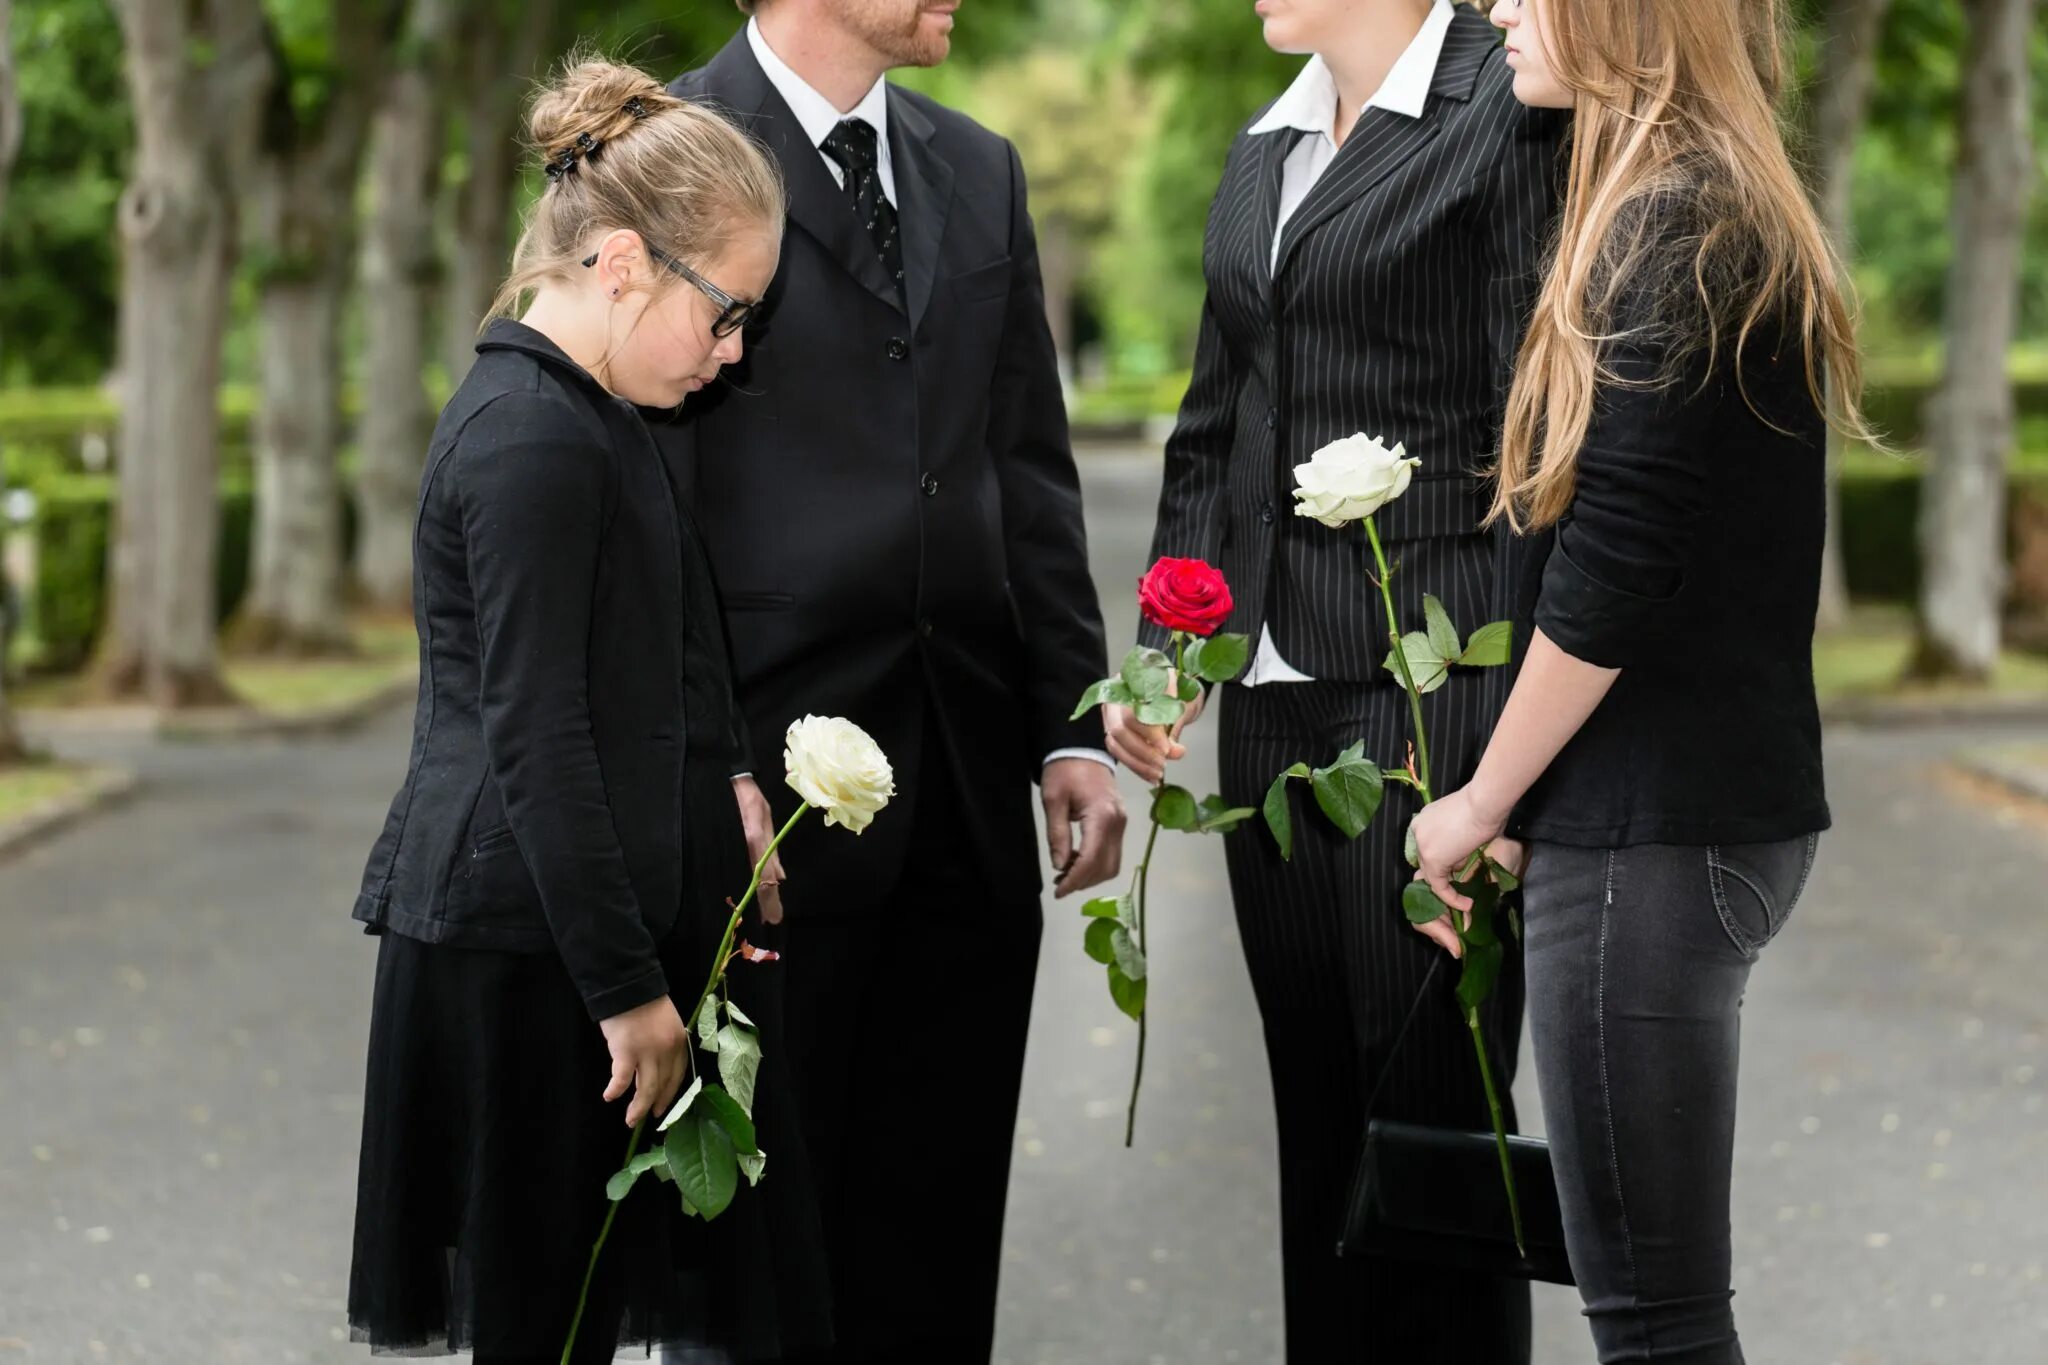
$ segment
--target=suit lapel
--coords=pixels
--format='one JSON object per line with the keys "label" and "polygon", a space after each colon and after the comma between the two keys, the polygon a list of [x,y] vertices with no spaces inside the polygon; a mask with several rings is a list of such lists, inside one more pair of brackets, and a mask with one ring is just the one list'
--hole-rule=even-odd
{"label": "suit lapel", "polygon": [[755,58],[742,29],[702,72],[701,93],[731,108],[774,154],[781,168],[788,192],[790,220],[814,239],[861,284],[883,300],[901,309],[901,293],[882,265],[874,245],[841,186]]}
{"label": "suit lapel", "polygon": [[1297,141],[1296,132],[1284,128],[1260,134],[1258,170],[1255,189],[1256,203],[1250,236],[1256,277],[1266,282],[1262,297],[1271,301],[1274,273],[1269,263],[1273,260],[1273,244],[1283,184],[1285,160]]}
{"label": "suit lapel", "polygon": [[1279,275],[1304,237],[1386,178],[1435,138],[1448,114],[1447,104],[1468,102],[1478,74],[1489,54],[1500,46],[1488,21],[1473,9],[1460,4],[1447,31],[1424,110],[1419,118],[1380,108],[1367,109],[1357,121],[1336,157],[1295,212],[1282,236],[1280,256],[1273,274]]}
{"label": "suit lapel", "polygon": [[924,114],[892,87],[888,90],[891,151],[898,204],[899,234],[903,252],[906,299],[913,331],[920,324],[929,303],[937,274],[940,247],[952,199],[954,169],[930,146],[935,130]]}

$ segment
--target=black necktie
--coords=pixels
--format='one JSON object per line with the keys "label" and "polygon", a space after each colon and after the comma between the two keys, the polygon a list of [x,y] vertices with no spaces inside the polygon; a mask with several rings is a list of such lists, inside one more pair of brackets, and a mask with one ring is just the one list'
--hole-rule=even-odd
{"label": "black necktie", "polygon": [[845,172],[844,187],[854,211],[865,225],[885,271],[901,291],[903,279],[903,269],[897,210],[884,194],[879,174],[878,138],[875,128],[864,120],[850,119],[840,122],[820,146]]}

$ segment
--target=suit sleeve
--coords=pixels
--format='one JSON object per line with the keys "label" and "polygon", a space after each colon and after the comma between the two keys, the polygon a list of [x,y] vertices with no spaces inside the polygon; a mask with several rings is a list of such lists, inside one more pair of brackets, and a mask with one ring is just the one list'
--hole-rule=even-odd
{"label": "suit sleeve", "polygon": [[1100,607],[1089,569],[1078,474],[1071,448],[1055,353],[1048,324],[1034,229],[1028,213],[1024,173],[1014,148],[1005,142],[1010,177],[1012,282],[991,401],[991,440],[1003,502],[1003,533],[1012,594],[1029,646],[1025,705],[1036,756],[1068,748],[1103,749],[1104,731],[1096,716],[1068,720],[1083,691],[1108,673]]}
{"label": "suit sleeve", "polygon": [[457,487],[480,645],[480,707],[489,765],[502,791],[509,824],[539,895],[557,948],[592,1019],[601,1020],[658,998],[668,990],[620,845],[591,727],[588,640],[611,478],[611,458],[553,402],[530,394],[510,394],[489,403],[463,433]]}
{"label": "suit sleeve", "polygon": [[[1149,564],[1166,555],[1218,563],[1226,526],[1229,467],[1235,427],[1235,410],[1242,384],[1242,373],[1214,318],[1210,302],[1206,298],[1201,313],[1191,380],[1165,448],[1163,479]],[[1170,631],[1141,619],[1140,643],[1163,650],[1170,646]]]}

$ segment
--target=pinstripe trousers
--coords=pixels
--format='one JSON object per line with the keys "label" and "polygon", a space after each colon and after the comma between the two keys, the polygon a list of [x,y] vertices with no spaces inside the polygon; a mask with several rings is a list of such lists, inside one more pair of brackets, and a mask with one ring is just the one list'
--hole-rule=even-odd
{"label": "pinstripe trousers", "polygon": [[[1339,1260],[1335,1250],[1366,1119],[1364,1105],[1388,1058],[1388,1050],[1438,949],[1408,926],[1398,906],[1399,892],[1412,874],[1403,857],[1404,834],[1418,803],[1408,788],[1389,784],[1381,811],[1364,836],[1349,842],[1320,813],[1303,783],[1291,783],[1295,836],[1292,860],[1284,863],[1263,824],[1226,839],[1228,869],[1239,928],[1262,1018],[1277,1109],[1288,1361],[1295,1365],[1410,1365],[1525,1365],[1531,1350],[1527,1283],[1476,1279],[1437,1268],[1379,1260]],[[1220,772],[1223,795],[1234,805],[1258,807],[1273,776],[1297,760],[1323,765],[1361,738],[1368,758],[1391,767],[1405,754],[1410,720],[1403,692],[1393,684],[1319,681],[1222,688]],[[1489,1127],[1478,1066],[1452,990],[1457,973],[1439,972],[1435,999],[1424,1004],[1388,1078],[1374,1116],[1469,1129]],[[1499,705],[1500,670],[1458,673],[1424,701],[1437,787],[1446,791],[1470,776]],[[1511,1083],[1521,1027],[1523,988],[1521,954],[1513,944],[1486,1022],[1501,1086]]]}

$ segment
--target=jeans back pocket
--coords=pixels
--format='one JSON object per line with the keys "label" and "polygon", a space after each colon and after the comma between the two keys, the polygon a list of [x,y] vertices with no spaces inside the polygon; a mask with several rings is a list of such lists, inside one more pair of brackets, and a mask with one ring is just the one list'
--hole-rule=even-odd
{"label": "jeans back pocket", "polygon": [[1803,895],[1817,853],[1818,833],[1781,841],[1753,844],[1707,846],[1706,861],[1711,897],[1726,936],[1743,955],[1753,958],[1780,932]]}

